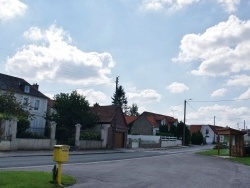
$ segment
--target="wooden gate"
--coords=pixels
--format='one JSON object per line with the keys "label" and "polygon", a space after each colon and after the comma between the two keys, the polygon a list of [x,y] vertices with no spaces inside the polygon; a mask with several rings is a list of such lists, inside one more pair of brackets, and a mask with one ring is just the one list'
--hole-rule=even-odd
{"label": "wooden gate", "polygon": [[124,133],[122,132],[116,132],[115,137],[115,148],[123,148],[124,146]]}

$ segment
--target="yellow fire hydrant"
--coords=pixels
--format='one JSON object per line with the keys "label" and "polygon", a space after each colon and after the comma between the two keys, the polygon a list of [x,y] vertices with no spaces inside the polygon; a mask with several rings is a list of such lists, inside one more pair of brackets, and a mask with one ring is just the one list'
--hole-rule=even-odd
{"label": "yellow fire hydrant", "polygon": [[69,157],[69,150],[70,146],[66,145],[54,145],[53,156],[53,160],[58,163],[58,167],[57,180],[58,185],[62,186],[61,185],[61,180],[62,168],[62,164],[63,162],[67,162]]}

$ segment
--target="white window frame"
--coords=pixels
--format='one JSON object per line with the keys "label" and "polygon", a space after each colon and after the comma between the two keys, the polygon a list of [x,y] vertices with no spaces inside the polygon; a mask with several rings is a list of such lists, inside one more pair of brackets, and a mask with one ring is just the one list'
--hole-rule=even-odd
{"label": "white window frame", "polygon": [[23,97],[22,101],[22,105],[24,109],[28,109],[29,105],[29,97],[25,97],[27,96]]}
{"label": "white window frame", "polygon": [[[39,111],[41,104],[41,100],[37,99],[34,100],[34,105],[33,110],[35,111]],[[35,105],[38,104],[38,106]],[[37,102],[38,102],[38,103],[37,104]]]}
{"label": "white window frame", "polygon": [[24,88],[24,92],[26,93],[30,93],[30,86],[29,85],[25,85]]}

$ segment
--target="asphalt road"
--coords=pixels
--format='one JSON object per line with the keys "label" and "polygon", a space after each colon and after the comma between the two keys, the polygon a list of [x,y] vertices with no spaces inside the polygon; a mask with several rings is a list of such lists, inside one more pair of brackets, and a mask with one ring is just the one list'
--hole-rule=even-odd
{"label": "asphalt road", "polygon": [[[188,148],[183,150],[151,151],[118,153],[106,154],[87,155],[81,156],[81,155],[70,156],[70,161],[63,165],[63,173],[71,175],[77,178],[77,184],[71,187],[76,188],[88,187],[99,188],[127,187],[142,188],[146,187],[169,188],[194,188],[198,187],[209,188],[250,188],[250,167],[231,162],[225,159],[214,157],[201,156],[193,153],[197,148],[192,149]],[[32,158],[22,157],[3,162],[7,158],[0,158],[0,165],[5,166],[1,163],[5,162],[7,166],[13,165],[13,169],[43,171],[51,171],[53,162],[49,164],[47,160],[52,160],[50,156],[37,157]],[[26,160],[32,165],[21,164],[13,161],[20,160]],[[27,166],[25,167],[18,168],[18,166]],[[1,166],[0,170],[4,170]]]}

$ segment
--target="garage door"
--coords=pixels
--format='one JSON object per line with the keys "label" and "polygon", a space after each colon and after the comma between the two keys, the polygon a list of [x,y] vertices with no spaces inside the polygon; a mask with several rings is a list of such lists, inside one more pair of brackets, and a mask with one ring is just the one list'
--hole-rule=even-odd
{"label": "garage door", "polygon": [[115,139],[115,148],[123,148],[124,146],[124,133],[122,132],[116,132]]}

